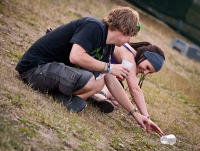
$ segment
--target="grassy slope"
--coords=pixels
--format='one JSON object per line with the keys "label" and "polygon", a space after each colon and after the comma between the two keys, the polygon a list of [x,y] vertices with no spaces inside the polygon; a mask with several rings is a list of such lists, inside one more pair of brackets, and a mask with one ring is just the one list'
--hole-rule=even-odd
{"label": "grassy slope", "polygon": [[[199,128],[200,107],[198,100],[200,100],[200,78],[200,68],[199,63],[188,59],[182,56],[167,46],[174,37],[179,37],[183,38],[161,22],[157,20],[135,7],[124,1],[104,0],[97,1],[93,0],[75,1],[77,0],[59,0],[55,1],[49,0],[37,0],[33,1],[29,0],[0,0],[0,102],[0,150],[35,150],[39,151],[68,150],[166,150],[200,150]],[[83,16],[95,16],[101,18],[105,17],[111,9],[118,5],[130,6],[139,11],[141,20],[143,27],[140,35],[132,39],[133,42],[142,41],[148,41],[159,46],[165,51],[166,57],[166,62],[161,72],[148,76],[144,83],[143,88],[147,103],[149,112],[152,118],[162,129],[167,134],[171,133],[177,135],[177,142],[174,146],[162,145],[159,141],[159,137],[155,134],[150,135],[136,126],[135,120],[131,117],[126,117],[127,113],[122,108],[113,113],[105,115],[100,112],[95,108],[88,105],[87,109],[83,112],[79,114],[72,114],[66,111],[64,107],[54,102],[52,98],[46,95],[33,90],[28,86],[23,84],[14,68],[18,60],[21,56],[33,42],[44,34],[47,27],[55,28],[62,24]]]}

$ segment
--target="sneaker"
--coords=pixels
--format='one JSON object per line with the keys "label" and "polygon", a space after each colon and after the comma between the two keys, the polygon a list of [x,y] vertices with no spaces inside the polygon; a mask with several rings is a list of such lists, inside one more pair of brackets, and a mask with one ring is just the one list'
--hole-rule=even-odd
{"label": "sneaker", "polygon": [[64,94],[60,92],[56,92],[54,95],[54,99],[55,99],[59,102],[64,104],[68,111],[71,111],[76,113],[80,112],[85,109],[87,105],[85,101],[84,99],[83,101],[83,99],[79,97],[74,95],[70,96],[64,95]]}

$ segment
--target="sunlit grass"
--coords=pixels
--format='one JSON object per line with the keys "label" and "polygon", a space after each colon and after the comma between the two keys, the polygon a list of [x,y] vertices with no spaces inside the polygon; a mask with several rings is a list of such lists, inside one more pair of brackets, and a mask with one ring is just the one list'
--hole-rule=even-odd
{"label": "sunlit grass", "polygon": [[[99,1],[89,0],[82,1],[70,0],[59,0],[55,1],[47,0],[38,0],[34,1],[28,0],[13,0],[9,1],[3,0],[0,3],[0,30],[1,28],[0,37],[0,84],[0,150],[92,150],[139,150],[144,151],[159,150],[199,150],[200,112],[199,100],[200,84],[200,72],[199,63],[182,56],[167,46],[175,36],[181,37],[163,23],[157,20],[135,7],[124,1],[103,0]],[[159,137],[154,133],[150,135],[136,125],[137,124],[133,117],[127,116],[127,112],[121,108],[110,114],[103,114],[95,108],[88,104],[87,108],[79,114],[75,114],[67,112],[64,106],[54,101],[52,97],[33,90],[21,81],[18,74],[14,69],[17,62],[22,55],[32,44],[36,40],[43,35],[48,27],[55,28],[74,19],[85,16],[95,16],[103,19],[113,7],[118,5],[130,6],[139,11],[141,20],[143,27],[140,34],[136,37],[133,37],[131,41],[135,42],[140,41],[148,41],[159,46],[165,51],[166,59],[163,69],[156,74],[148,75],[142,87],[151,119],[163,130],[165,134],[174,134],[177,138],[177,142],[174,146],[162,145],[159,141]]]}

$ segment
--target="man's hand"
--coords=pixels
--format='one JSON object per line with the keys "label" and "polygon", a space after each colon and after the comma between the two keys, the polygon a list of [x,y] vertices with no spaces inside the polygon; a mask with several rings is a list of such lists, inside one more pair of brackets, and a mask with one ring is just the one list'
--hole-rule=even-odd
{"label": "man's hand", "polygon": [[127,78],[128,75],[130,70],[128,68],[121,64],[112,64],[113,66],[111,74],[116,76],[118,78],[123,81],[123,80]]}

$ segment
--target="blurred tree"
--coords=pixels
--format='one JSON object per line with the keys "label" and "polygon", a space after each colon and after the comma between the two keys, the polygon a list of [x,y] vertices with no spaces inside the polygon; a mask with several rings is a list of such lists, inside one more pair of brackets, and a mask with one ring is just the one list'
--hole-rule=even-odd
{"label": "blurred tree", "polygon": [[126,0],[128,1],[134,5],[135,5],[141,8],[166,23],[178,32],[191,40],[195,43],[199,45],[200,45],[200,38],[199,40],[200,34],[200,21],[199,23],[200,17],[200,0]]}
{"label": "blurred tree", "polygon": [[178,19],[185,20],[187,13],[189,9],[193,3],[194,0],[129,0],[127,1],[134,3],[132,4],[141,5],[139,6],[144,5],[144,7],[153,7],[151,8],[155,9],[160,12],[173,17],[174,18]]}

